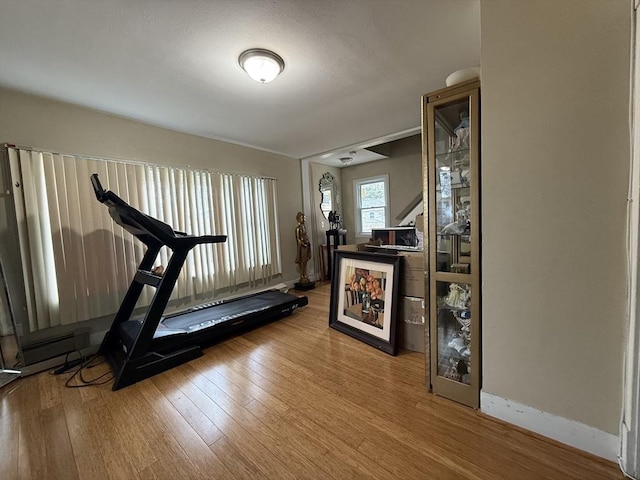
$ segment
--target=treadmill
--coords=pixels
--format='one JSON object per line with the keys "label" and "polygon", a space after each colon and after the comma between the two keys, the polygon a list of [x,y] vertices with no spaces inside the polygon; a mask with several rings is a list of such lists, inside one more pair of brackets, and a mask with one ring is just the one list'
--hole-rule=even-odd
{"label": "treadmill", "polygon": [[[213,343],[291,314],[297,308],[308,304],[308,297],[294,295],[276,290],[268,290],[231,299],[212,302],[164,316],[164,312],[188,253],[196,246],[201,244],[226,242],[227,237],[223,235],[195,236],[173,230],[171,226],[145,214],[132,207],[113,192],[104,190],[97,174],[92,174],[91,181],[97,200],[106,205],[113,220],[145,244],[147,249],[109,330],[105,336],[98,353],[106,357],[114,371],[115,381],[112,389],[117,390],[201,356],[203,345]],[[144,316],[141,320],[131,318],[137,302],[145,285],[155,287],[156,291]],[[167,246],[172,252],[167,268],[162,275],[156,275],[151,270],[162,246]]]}

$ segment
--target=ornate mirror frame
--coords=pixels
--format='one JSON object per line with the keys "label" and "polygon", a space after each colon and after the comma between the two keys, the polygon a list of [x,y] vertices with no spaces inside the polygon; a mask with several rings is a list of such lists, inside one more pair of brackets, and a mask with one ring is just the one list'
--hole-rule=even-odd
{"label": "ornate mirror frame", "polygon": [[336,179],[330,172],[325,172],[319,182],[319,190],[321,194],[321,198],[320,209],[325,219],[329,220],[329,211],[340,211],[338,196],[338,184]]}

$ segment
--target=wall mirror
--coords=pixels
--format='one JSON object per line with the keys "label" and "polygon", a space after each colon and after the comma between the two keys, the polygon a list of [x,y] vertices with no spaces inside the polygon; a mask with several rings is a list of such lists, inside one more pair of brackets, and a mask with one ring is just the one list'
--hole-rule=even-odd
{"label": "wall mirror", "polygon": [[325,172],[319,182],[319,190],[321,194],[321,199],[320,208],[323,214],[324,218],[328,220],[330,211],[336,211],[340,212],[340,209],[338,199],[338,186],[336,178],[330,173]]}

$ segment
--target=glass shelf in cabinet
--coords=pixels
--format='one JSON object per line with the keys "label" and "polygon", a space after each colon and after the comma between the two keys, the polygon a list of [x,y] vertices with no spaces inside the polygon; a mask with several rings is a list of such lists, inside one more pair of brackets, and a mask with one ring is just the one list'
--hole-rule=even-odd
{"label": "glass shelf in cabinet", "polygon": [[[457,190],[466,189],[470,188],[470,187],[469,183],[461,183],[459,184],[454,184],[450,185],[449,190]],[[443,192],[440,186],[435,187],[435,192],[439,193]],[[445,197],[443,198],[449,198],[449,196]]]}
{"label": "glass shelf in cabinet", "polygon": [[449,236],[453,239],[457,240],[464,244],[471,244],[472,240],[471,235],[472,235],[471,230],[467,227],[462,233],[458,233],[446,232],[442,230],[448,225],[443,225],[439,223],[437,226],[441,230],[435,233],[435,237],[439,240],[447,241]]}
{"label": "glass shelf in cabinet", "polygon": [[[463,312],[469,312],[471,308],[467,307],[455,307],[444,303],[440,303],[440,300],[438,303],[437,309],[440,311],[446,311],[462,313]],[[449,272],[445,272],[443,273],[447,273]]]}
{"label": "glass shelf in cabinet", "polygon": [[[470,178],[470,163],[467,156],[462,159],[458,158],[444,157],[442,158],[437,158],[437,165],[436,169],[438,177],[441,173],[439,172],[449,172],[454,175],[457,171],[459,178]],[[452,154],[446,154],[448,156]]]}
{"label": "glass shelf in cabinet", "polygon": [[[442,237],[448,235],[454,235],[457,237],[470,236],[472,232],[470,225],[458,224],[457,222],[453,222],[445,225],[438,225],[440,231],[436,232],[436,236]],[[468,241],[464,239],[466,243],[470,242],[470,238]]]}
{"label": "glass shelf in cabinet", "polygon": [[461,157],[466,155],[467,157],[470,155],[470,151],[472,151],[468,148],[461,148],[461,149],[449,151],[450,150],[440,152],[436,152],[435,155],[438,158],[440,158],[448,155]]}

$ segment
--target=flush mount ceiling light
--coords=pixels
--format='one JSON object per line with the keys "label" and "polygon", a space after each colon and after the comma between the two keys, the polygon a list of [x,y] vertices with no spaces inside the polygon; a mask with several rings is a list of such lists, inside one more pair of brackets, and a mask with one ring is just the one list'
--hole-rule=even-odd
{"label": "flush mount ceiling light", "polygon": [[255,48],[244,51],[239,57],[238,61],[240,65],[252,79],[262,83],[267,83],[275,79],[284,69],[285,65],[284,60],[274,52],[264,49]]}
{"label": "flush mount ceiling light", "polygon": [[357,153],[357,151],[353,150],[355,151],[350,151],[349,154],[351,156],[346,157],[346,156],[339,159],[343,166],[347,166],[352,163],[353,159],[353,155],[354,157]]}

